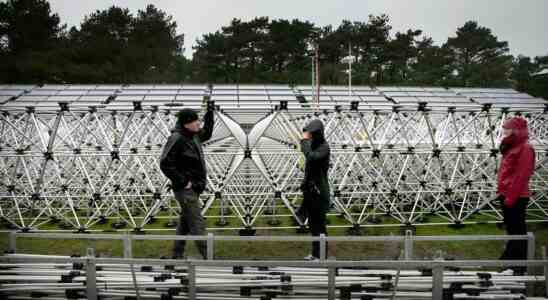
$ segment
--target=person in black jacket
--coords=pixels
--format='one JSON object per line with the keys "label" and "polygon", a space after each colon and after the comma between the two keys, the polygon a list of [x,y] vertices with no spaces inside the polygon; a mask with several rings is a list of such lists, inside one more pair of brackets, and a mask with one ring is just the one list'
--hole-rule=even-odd
{"label": "person in black jacket", "polygon": [[[305,173],[301,188],[303,192],[303,208],[308,218],[308,223],[312,236],[318,236],[323,233],[327,235],[326,224],[326,214],[329,209],[330,203],[330,192],[328,180],[328,173],[330,158],[330,148],[325,138],[323,123],[319,120],[313,120],[303,129],[304,133],[301,142],[301,149],[305,158]],[[319,259],[320,255],[319,242],[312,242],[312,254],[304,258],[310,260]]]}
{"label": "person in black jacket", "polygon": [[[175,198],[179,203],[181,208],[178,225],[176,231],[176,235],[204,235],[206,227],[205,222],[201,214],[201,208],[199,196],[205,189],[207,181],[206,165],[201,144],[211,138],[214,125],[214,109],[208,105],[208,110],[204,117],[204,126],[200,129],[200,122],[198,114],[191,109],[183,109],[178,114],[178,119],[174,128],[164,147],[160,160],[160,170],[170,179]],[[173,258],[180,258],[184,257],[185,241],[175,241],[173,251]],[[197,248],[202,256],[207,257],[206,241],[196,241]]]}

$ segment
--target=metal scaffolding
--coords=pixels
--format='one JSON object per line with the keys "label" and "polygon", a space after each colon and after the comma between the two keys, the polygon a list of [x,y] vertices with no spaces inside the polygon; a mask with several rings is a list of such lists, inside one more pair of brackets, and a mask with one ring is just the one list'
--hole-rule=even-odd
{"label": "metal scaffolding", "polygon": [[[336,260],[315,261],[253,260],[187,260],[110,258],[96,257],[93,248],[88,248],[87,255],[82,257],[12,254],[0,256],[0,268],[7,270],[5,275],[0,275],[0,295],[12,299],[110,299],[130,298],[135,299],[202,299],[206,300],[229,299],[382,299],[539,299],[546,300],[542,296],[534,297],[530,287],[536,283],[548,286],[548,261],[545,257],[541,260],[444,260],[441,255],[431,260],[413,260],[409,261],[387,260],[344,261]],[[527,266],[531,268],[543,268],[543,275],[528,274],[520,275],[512,271],[496,272],[491,269],[509,266]]]}
{"label": "metal scaffolding", "polygon": [[496,172],[500,156],[497,149],[503,120],[519,114],[529,121],[530,142],[536,150],[537,164],[530,186],[533,191],[528,211],[528,221],[548,221],[548,102],[510,89],[379,87],[352,86],[350,94],[346,86],[323,86],[319,93],[319,111],[312,101],[313,90],[308,86],[265,85],[5,85],[0,87],[0,215],[11,227],[23,230],[38,229],[46,223],[61,221],[68,229],[87,230],[110,219],[138,230],[159,216],[174,217],[178,211],[168,182],[159,169],[158,158],[175,120],[175,113],[184,107],[204,110],[209,100],[217,105],[213,138],[205,144],[208,172],[208,188],[202,196],[204,215],[213,210],[223,225],[227,212],[233,213],[242,228],[253,229],[261,218],[268,219],[272,227],[279,223],[278,217],[289,215],[298,227],[305,224],[294,211],[301,199],[299,185],[303,175],[303,162],[298,146],[304,125],[316,117],[326,124],[326,135],[332,150],[332,165],[328,174],[332,190],[332,212],[342,217],[349,226],[365,226],[387,217],[400,224],[439,223],[461,224],[471,221],[495,221],[503,219],[499,209],[492,201],[496,187]]}

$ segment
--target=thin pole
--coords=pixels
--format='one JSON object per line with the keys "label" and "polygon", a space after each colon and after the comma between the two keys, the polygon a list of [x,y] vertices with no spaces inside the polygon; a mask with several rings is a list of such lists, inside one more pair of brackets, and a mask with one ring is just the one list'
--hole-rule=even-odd
{"label": "thin pole", "polygon": [[352,81],[352,56],[351,47],[351,43],[349,43],[349,71],[348,71],[349,76],[348,83],[349,87],[348,94],[349,98],[351,97]]}
{"label": "thin pole", "polygon": [[312,102],[316,101],[315,100],[315,57],[313,56],[311,56],[311,86]]}
{"label": "thin pole", "polygon": [[319,60],[319,44],[316,44],[315,54],[316,66],[316,98],[317,108],[319,111],[320,92],[320,79]]}

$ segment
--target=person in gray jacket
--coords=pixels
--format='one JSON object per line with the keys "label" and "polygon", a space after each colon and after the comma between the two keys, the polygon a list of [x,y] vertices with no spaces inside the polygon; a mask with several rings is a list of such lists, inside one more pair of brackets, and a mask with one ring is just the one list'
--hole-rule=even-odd
{"label": "person in gray jacket", "polygon": [[[312,236],[318,236],[323,233],[327,235],[326,222],[326,215],[330,205],[330,191],[328,179],[328,172],[330,161],[330,148],[325,138],[323,123],[319,120],[313,120],[303,129],[304,133],[301,142],[301,149],[305,158],[305,172],[303,181],[301,185],[301,189],[303,193],[303,203],[302,207],[305,213],[308,217],[308,223]],[[319,242],[312,242],[312,254],[304,258],[308,260],[320,259],[320,251]]]}
{"label": "person in gray jacket", "polygon": [[[204,117],[204,125],[202,129],[198,115],[193,109],[183,109],[178,114],[178,119],[164,147],[160,160],[160,169],[171,182],[173,193],[181,208],[178,225],[176,231],[176,235],[204,235],[207,226],[201,214],[200,195],[205,189],[207,181],[207,173],[202,144],[211,138],[214,125],[214,109],[213,105],[208,105],[208,110]],[[175,241],[172,257],[176,259],[184,257],[185,241]],[[207,257],[206,241],[196,241],[197,248],[202,256]]]}

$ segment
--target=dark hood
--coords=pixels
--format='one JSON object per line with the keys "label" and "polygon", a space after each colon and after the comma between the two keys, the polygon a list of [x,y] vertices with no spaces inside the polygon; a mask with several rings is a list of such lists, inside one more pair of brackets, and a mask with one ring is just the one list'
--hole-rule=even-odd
{"label": "dark hood", "polygon": [[321,120],[316,119],[311,121],[303,128],[303,132],[304,131],[311,133],[313,145],[317,145],[322,143],[326,141],[325,140],[324,126]]}

